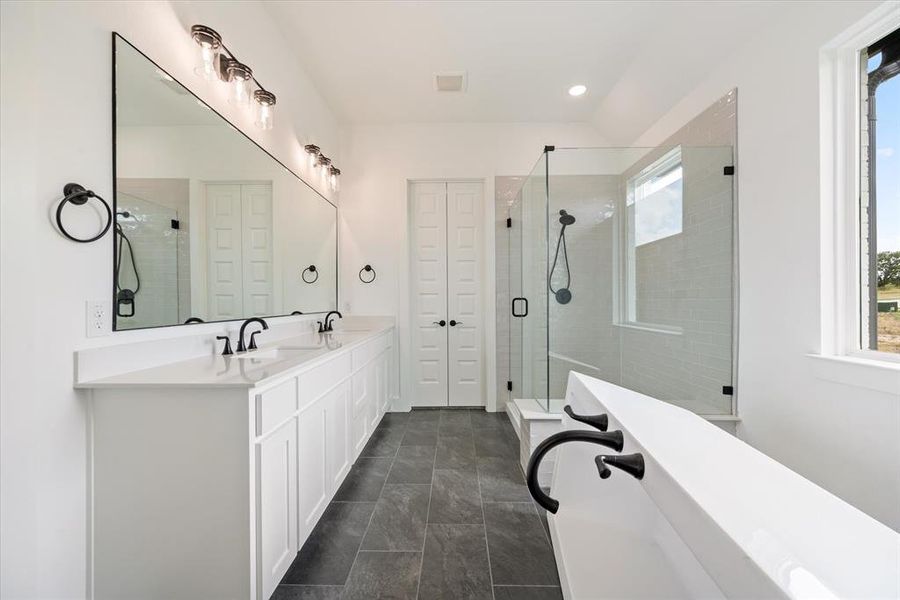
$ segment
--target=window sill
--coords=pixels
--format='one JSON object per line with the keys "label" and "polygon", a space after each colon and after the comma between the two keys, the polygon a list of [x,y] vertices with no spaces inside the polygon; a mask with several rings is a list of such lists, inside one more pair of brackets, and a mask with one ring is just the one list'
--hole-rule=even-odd
{"label": "window sill", "polygon": [[627,323],[622,322],[618,323],[614,323],[615,326],[623,328],[647,332],[671,335],[683,335],[683,329],[679,327],[673,327],[662,325],[629,322]]}
{"label": "window sill", "polygon": [[836,355],[806,354],[809,358],[813,359],[813,373],[817,378],[855,387],[861,387],[900,396],[900,363],[852,356]]}

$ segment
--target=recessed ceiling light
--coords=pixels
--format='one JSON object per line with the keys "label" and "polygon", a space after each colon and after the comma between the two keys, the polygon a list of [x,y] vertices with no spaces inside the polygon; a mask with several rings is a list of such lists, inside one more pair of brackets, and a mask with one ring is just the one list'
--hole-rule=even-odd
{"label": "recessed ceiling light", "polygon": [[568,91],[569,95],[577,97],[582,95],[586,93],[587,89],[585,85],[580,84],[570,87]]}

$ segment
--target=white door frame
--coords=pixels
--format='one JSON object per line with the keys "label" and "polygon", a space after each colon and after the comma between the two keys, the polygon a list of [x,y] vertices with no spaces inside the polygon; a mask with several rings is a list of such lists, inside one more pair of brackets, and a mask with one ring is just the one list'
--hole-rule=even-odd
{"label": "white door frame", "polygon": [[410,312],[412,288],[409,276],[412,257],[410,230],[413,224],[410,218],[412,185],[416,183],[434,183],[477,182],[483,184],[483,262],[482,285],[483,295],[482,308],[483,314],[482,353],[485,410],[492,412],[497,411],[496,344],[495,269],[495,192],[493,177],[427,177],[406,179],[406,200],[402,217],[407,221],[404,228],[405,235],[402,242],[402,264],[399,281],[401,303],[398,315],[400,350],[400,403],[398,408],[405,411],[410,406],[414,393],[411,378],[411,333],[412,317]]}

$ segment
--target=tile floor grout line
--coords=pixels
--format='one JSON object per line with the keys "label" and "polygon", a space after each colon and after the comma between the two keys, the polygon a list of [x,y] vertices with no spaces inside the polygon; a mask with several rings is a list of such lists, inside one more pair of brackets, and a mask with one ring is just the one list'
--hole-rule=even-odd
{"label": "tile floor grout line", "polygon": [[[494,584],[490,554],[490,547],[487,532],[487,522],[484,507],[484,502],[480,479],[478,468],[478,458],[477,445],[475,445],[475,467],[476,481],[478,486],[479,498],[479,502],[481,507],[484,531],[485,546],[489,572],[491,599],[495,600]],[[474,426],[473,428],[473,438],[474,436]]]}
{"label": "tile floor grout line", "polygon": [[494,587],[500,587],[533,588],[538,588],[559,589],[560,586],[544,584],[498,584]]}
{"label": "tile floor grout line", "polygon": [[430,514],[430,509],[433,495],[436,458],[437,449],[440,435],[439,432],[439,422],[438,424],[438,432],[435,439],[435,450],[433,458],[432,473],[429,495],[429,499],[425,517],[425,523],[422,547],[420,561],[420,567],[417,581],[416,592],[416,599],[418,600],[421,586],[421,582],[424,566],[424,554],[427,541],[428,529],[428,525]]}
{"label": "tile floor grout line", "polygon": [[[380,492],[378,498],[375,502],[372,513],[360,541],[354,560],[348,573],[343,585],[342,595],[345,590],[353,570],[358,561],[361,548],[375,515],[375,511],[377,510],[377,503],[381,498],[391,470],[392,469],[397,456],[399,453],[400,446],[399,444],[391,460],[391,464],[388,470]],[[408,419],[405,425],[404,423],[404,434],[408,423]],[[384,414],[379,424],[380,426],[382,421],[383,423]],[[402,436],[401,438],[401,445],[402,443]]]}

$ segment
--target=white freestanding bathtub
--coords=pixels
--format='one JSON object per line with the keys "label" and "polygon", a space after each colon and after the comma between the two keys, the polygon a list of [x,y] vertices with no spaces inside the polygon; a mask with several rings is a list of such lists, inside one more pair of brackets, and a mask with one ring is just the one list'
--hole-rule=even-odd
{"label": "white freestanding bathtub", "polygon": [[[900,598],[900,535],[693,413],[600,380],[573,373],[569,377],[566,400],[577,415],[608,414],[610,431],[621,430],[624,436],[623,454],[642,453],[646,470],[641,480],[613,467],[610,478],[600,479],[594,456],[616,452],[594,444],[575,442],[559,445],[550,495],[560,502],[558,512],[548,516],[564,596],[568,599],[637,598]],[[566,416],[563,429],[594,429]]]}

